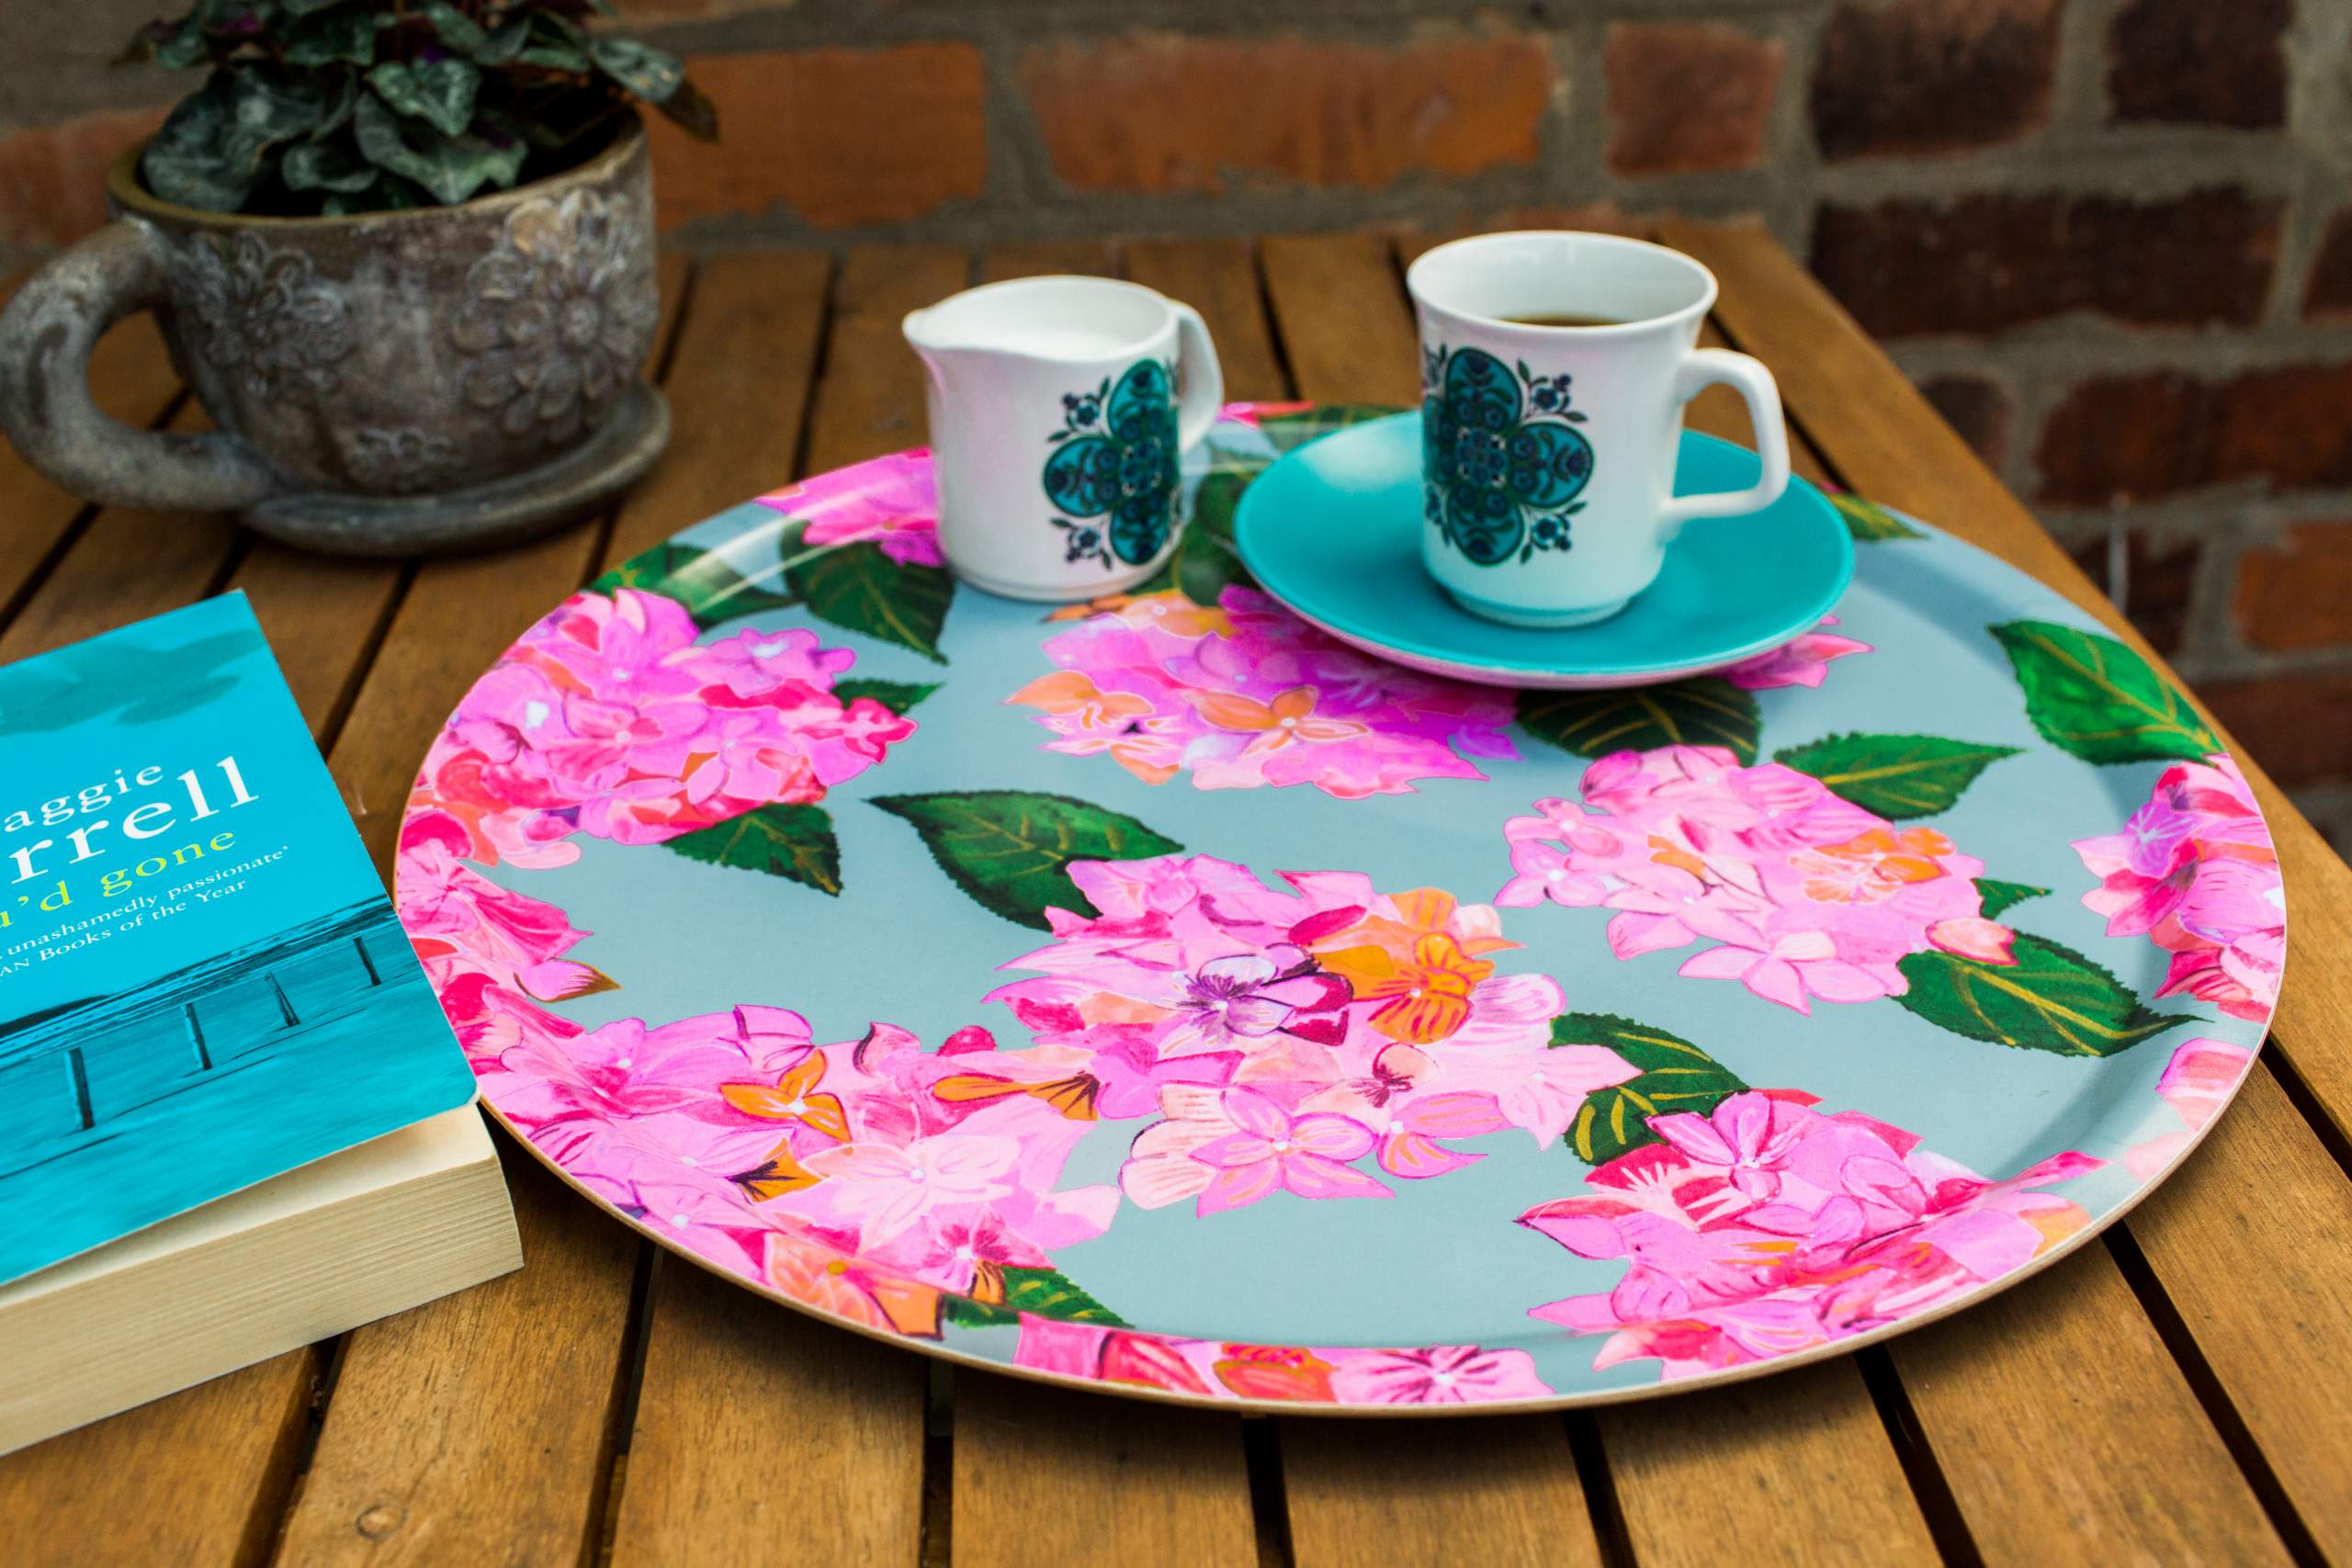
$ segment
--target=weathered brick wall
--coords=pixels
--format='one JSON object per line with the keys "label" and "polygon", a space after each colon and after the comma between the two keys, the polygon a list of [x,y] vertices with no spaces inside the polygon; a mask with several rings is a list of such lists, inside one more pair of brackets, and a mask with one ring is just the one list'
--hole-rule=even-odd
{"label": "weathered brick wall", "polygon": [[[1566,209],[1759,215],[1797,249],[2095,571],[2119,583],[2134,615],[2325,822],[2352,830],[2352,0],[1543,0],[1487,7],[1400,0],[621,0],[634,21],[684,53],[726,113],[727,145],[711,154],[664,135],[660,173],[663,218],[688,244],[1192,232],[1548,220]],[[96,221],[96,173],[180,85],[99,63],[155,0],[0,0],[0,268],[38,254]]]}

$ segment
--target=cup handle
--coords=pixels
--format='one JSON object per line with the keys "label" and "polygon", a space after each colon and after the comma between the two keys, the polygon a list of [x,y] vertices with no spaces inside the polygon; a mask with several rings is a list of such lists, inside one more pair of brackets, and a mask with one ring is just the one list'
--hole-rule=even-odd
{"label": "cup handle", "polygon": [[87,382],[90,355],[99,337],[119,320],[168,301],[166,259],[162,235],[141,220],[121,218],[80,242],[29,277],[0,315],[0,424],[31,467],[85,501],[139,507],[232,512],[251,505],[284,487],[280,477],[230,434],[184,434],[133,430],[107,416],[92,400]]}
{"label": "cup handle", "polygon": [[1178,319],[1180,363],[1182,389],[1178,409],[1180,448],[1189,449],[1205,438],[1224,402],[1224,385],[1220,361],[1204,320],[1193,308],[1177,301],[1170,302]]}
{"label": "cup handle", "polygon": [[1677,371],[1675,396],[1684,403],[1710,385],[1724,384],[1735,389],[1747,406],[1762,467],[1758,483],[1742,490],[1703,492],[1671,498],[1660,514],[1662,541],[1671,541],[1685,523],[1695,518],[1730,516],[1760,510],[1780,499],[1790,478],[1790,461],[1781,405],[1774,378],[1762,363],[1749,355],[1720,349],[1693,349]]}

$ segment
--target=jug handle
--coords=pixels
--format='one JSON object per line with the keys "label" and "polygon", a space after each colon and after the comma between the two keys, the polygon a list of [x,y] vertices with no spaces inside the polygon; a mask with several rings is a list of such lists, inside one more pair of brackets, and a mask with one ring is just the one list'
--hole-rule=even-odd
{"label": "jug handle", "polygon": [[1188,449],[1204,439],[1217,417],[1225,398],[1221,364],[1204,319],[1194,309],[1180,302],[1170,301],[1179,325],[1179,356],[1182,389],[1178,409],[1180,448]]}
{"label": "jug handle", "polygon": [[250,506],[283,488],[283,479],[235,438],[224,433],[180,434],[137,430],[111,419],[93,401],[88,384],[89,361],[96,343],[108,328],[131,314],[168,303],[167,243],[153,226],[136,219],[119,219],[74,245],[28,278],[0,315],[0,426],[31,467],[77,496],[109,505],[231,512]]}

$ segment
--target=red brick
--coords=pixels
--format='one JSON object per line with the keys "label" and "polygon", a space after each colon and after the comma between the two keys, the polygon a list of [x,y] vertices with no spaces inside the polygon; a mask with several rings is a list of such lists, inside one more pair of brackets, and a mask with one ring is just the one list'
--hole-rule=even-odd
{"label": "red brick", "polygon": [[2042,499],[2073,504],[2106,505],[2154,499],[2205,485],[2264,478],[2276,488],[2352,485],[2352,365],[2295,365],[2247,371],[2221,382],[2198,380],[2173,372],[2093,378],[2075,385],[2046,419],[2037,453]]}
{"label": "red brick", "polygon": [[1394,46],[1327,41],[1287,31],[1232,38],[1141,31],[1037,44],[1021,56],[1018,77],[1057,176],[1067,186],[1083,192],[1216,193],[1233,179],[1372,188],[1414,174],[1461,175],[1536,162],[1552,85],[1546,40],[1525,31],[1433,32]]}
{"label": "red brick", "polygon": [[2059,0],[1900,0],[1886,6],[1843,5],[1832,14],[1822,33],[1811,96],[1812,121],[1822,153],[1831,159],[1948,152],[2011,141],[2042,128],[2049,118],[2062,8]]}
{"label": "red brick", "polygon": [[[2196,542],[2157,547],[2137,533],[2126,536],[2124,609],[2127,615],[2157,650],[2168,655],[2178,649],[2185,633],[2201,548]],[[2070,553],[2095,583],[2112,598],[2113,587],[2109,569],[2111,555],[2107,540],[2101,539],[2077,547]]]}
{"label": "red brick", "polygon": [[1608,163],[1620,175],[1638,175],[1755,167],[1763,161],[1766,134],[1784,62],[1784,45],[1726,24],[1701,23],[1616,23],[1607,32],[1604,61],[1611,131]]}
{"label": "red brick", "polygon": [[2156,498],[2205,482],[2209,468],[2213,404],[2211,388],[2177,373],[2154,372],[2088,379],[2076,384],[2045,419],[2035,456],[2041,477],[2038,493],[2045,501],[2087,506],[2108,506]]}
{"label": "red brick", "polygon": [[2335,215],[2327,226],[2306,284],[2303,303],[2304,314],[2317,319],[2352,320],[2352,208]]}
{"label": "red brick", "polygon": [[2199,684],[2199,692],[2237,739],[2279,784],[2289,787],[2352,779],[2352,671],[2338,669],[2267,676],[2240,681]]}
{"label": "red brick", "polygon": [[1998,468],[2006,461],[2014,413],[2011,399],[2004,387],[1989,378],[1973,375],[1950,375],[1934,378],[1921,385],[1921,392],[1989,466]]}
{"label": "red brick", "polygon": [[1865,327],[1876,333],[1993,333],[2071,310],[2089,310],[2138,325],[2252,324],[2261,313],[2278,256],[2282,203],[2233,188],[2204,188],[2178,197],[2144,201],[2106,197],[1981,194],[1941,205],[1898,197],[1869,206],[1826,205],[1817,215],[1812,254],[1813,268]]}
{"label": "red brick", "polygon": [[2286,122],[2287,69],[2282,42],[2293,11],[2290,0],[2132,0],[2109,24],[2108,87],[2113,120],[2192,123],[2245,128],[2277,128]]}
{"label": "red brick", "polygon": [[80,238],[107,221],[103,178],[107,168],[123,151],[153,132],[167,111],[158,108],[93,113],[53,125],[26,129],[0,139],[0,245],[31,247],[60,245]]}
{"label": "red brick", "polygon": [[2352,521],[2297,525],[2278,545],[2251,548],[2242,557],[2233,603],[2240,630],[2251,646],[2267,649],[2352,649]]}
{"label": "red brick", "polygon": [[834,49],[695,55],[686,62],[693,80],[719,106],[722,139],[716,147],[695,141],[657,117],[650,117],[658,212],[665,229],[695,218],[789,210],[821,227],[844,227],[903,221],[983,193],[988,175],[983,67],[977,49],[961,42],[919,42],[869,50]]}

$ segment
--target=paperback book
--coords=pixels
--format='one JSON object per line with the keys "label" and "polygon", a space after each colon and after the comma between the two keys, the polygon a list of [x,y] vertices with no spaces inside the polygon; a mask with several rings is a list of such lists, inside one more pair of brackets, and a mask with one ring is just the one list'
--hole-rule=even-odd
{"label": "paperback book", "polygon": [[[463,1058],[247,603],[232,593],[0,670],[0,1340],[30,1350],[0,1367],[0,1448],[7,1448],[514,1267],[514,1226]],[[333,1216],[310,1255],[287,1243]],[[352,1276],[355,1243],[372,1258]]]}

